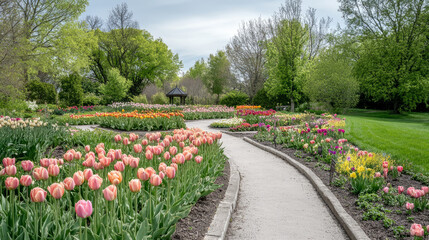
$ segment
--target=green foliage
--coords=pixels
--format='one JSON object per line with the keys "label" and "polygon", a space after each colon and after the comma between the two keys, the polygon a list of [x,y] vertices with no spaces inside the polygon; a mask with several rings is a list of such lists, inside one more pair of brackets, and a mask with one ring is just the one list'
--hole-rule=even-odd
{"label": "green foliage", "polygon": [[268,96],[265,88],[261,88],[256,94],[252,100],[253,105],[255,105],[260,106],[267,109],[273,109],[275,108],[275,104],[274,101],[270,100],[270,99]]}
{"label": "green foliage", "polygon": [[147,104],[148,102],[147,98],[145,94],[142,94],[135,96],[132,98],[132,102],[137,103],[142,103]]}
{"label": "green foliage", "polygon": [[88,93],[84,96],[82,105],[85,106],[92,106],[100,104],[101,100],[102,99],[93,93]]}
{"label": "green foliage", "polygon": [[120,74],[119,70],[115,68],[113,68],[108,71],[107,76],[107,83],[105,84],[101,84],[100,87],[100,91],[103,95],[103,101],[106,105],[107,104],[114,102],[119,102],[123,100],[127,95],[128,90],[129,90],[132,85],[132,82],[128,80]]}
{"label": "green foliage", "polygon": [[151,99],[152,104],[168,104],[169,100],[166,95],[162,92],[158,92],[152,96]]}
{"label": "green foliage", "polygon": [[220,103],[221,105],[232,106],[243,105],[247,104],[249,100],[249,96],[245,93],[240,91],[234,91],[231,91],[226,94],[221,98]]}
{"label": "green foliage", "polygon": [[358,97],[359,85],[356,79],[352,75],[352,62],[340,54],[336,48],[323,51],[315,60],[306,81],[305,80],[303,91],[309,97],[312,102],[321,102],[326,104],[332,108],[325,110],[338,111],[342,109],[347,109],[356,105],[358,101]]}
{"label": "green foliage", "polygon": [[216,102],[219,102],[219,96],[223,93],[228,82],[232,79],[232,75],[230,71],[230,64],[224,51],[217,51],[216,55],[210,54],[207,65],[207,70],[203,77],[203,81],[205,85],[211,94],[216,94],[217,98]]}
{"label": "green foliage", "polygon": [[78,106],[82,105],[83,97],[83,91],[81,83],[82,79],[77,73],[74,73],[62,78],[61,81],[61,91],[59,94],[59,99],[61,103],[61,105],[66,106]]}
{"label": "green foliage", "polygon": [[100,82],[96,81],[91,80],[93,79],[87,78],[83,78],[82,81],[82,87],[85,94],[90,93],[99,94]]}
{"label": "green foliage", "polygon": [[30,100],[35,100],[38,104],[42,104],[46,103],[55,104],[56,102],[56,91],[54,85],[36,80],[32,80],[27,84],[28,98]]}
{"label": "green foliage", "polygon": [[264,85],[264,87],[270,99],[275,100],[282,104],[291,103],[291,110],[294,111],[294,104],[300,100],[302,93],[302,84],[300,80],[300,72],[305,63],[304,51],[304,47],[307,40],[308,32],[307,27],[302,25],[301,22],[295,19],[296,20],[284,20],[276,26],[276,34],[268,44],[266,68],[269,76]]}

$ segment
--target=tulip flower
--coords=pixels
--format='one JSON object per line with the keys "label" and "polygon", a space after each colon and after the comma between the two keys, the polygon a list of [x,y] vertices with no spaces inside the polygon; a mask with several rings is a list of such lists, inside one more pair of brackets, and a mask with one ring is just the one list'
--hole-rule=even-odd
{"label": "tulip flower", "polygon": [[424,193],[424,195],[428,193],[429,191],[429,187],[427,186],[422,186],[421,189]]}
{"label": "tulip flower", "polygon": [[400,195],[403,191],[404,193],[404,187],[402,186],[398,186],[398,192]]}
{"label": "tulip flower", "polygon": [[49,174],[46,168],[40,167],[39,168],[35,168],[33,171],[33,177],[37,180],[47,180],[49,178]]}
{"label": "tulip flower", "polygon": [[111,183],[115,185],[117,185],[122,182],[122,176],[121,172],[117,171],[110,171],[108,174],[108,178]]}
{"label": "tulip flower", "polygon": [[174,168],[175,168],[175,169],[177,173],[178,167],[178,165],[176,163],[172,163],[170,166]]}
{"label": "tulip flower", "polygon": [[75,205],[75,210],[78,217],[85,218],[90,217],[93,211],[93,210],[91,201],[87,200],[88,201],[83,200],[79,200]]}
{"label": "tulip flower", "polygon": [[144,170],[149,174],[149,178],[154,174],[156,174],[156,171],[151,167],[149,167]]}
{"label": "tulip flower", "polygon": [[159,186],[162,182],[162,178],[158,175],[154,174],[152,176],[151,174],[150,181],[151,185],[155,186]]}
{"label": "tulip flower", "polygon": [[169,160],[171,157],[169,152],[165,152],[163,156],[165,160]]}
{"label": "tulip flower", "polygon": [[60,199],[64,194],[65,190],[63,184],[58,183],[54,183],[51,185],[47,187],[49,188],[47,188],[50,194],[56,199]]}
{"label": "tulip flower", "polygon": [[384,161],[382,165],[383,168],[388,168],[389,163],[386,161]]}
{"label": "tulip flower", "polygon": [[41,188],[39,187],[35,187],[37,188],[33,188],[30,193],[30,197],[32,202],[41,202],[45,201],[47,194],[47,192]]}
{"label": "tulip flower", "polygon": [[60,171],[59,166],[57,165],[49,165],[48,170],[48,174],[51,176],[58,176]]}
{"label": "tulip flower", "polygon": [[5,171],[6,175],[11,176],[12,176],[16,175],[17,169],[15,165],[10,165],[6,167],[5,166]]}
{"label": "tulip flower", "polygon": [[10,190],[14,190],[19,186],[19,182],[18,178],[14,177],[7,177],[5,181],[6,189]]}
{"label": "tulip flower", "polygon": [[158,169],[160,170],[158,171],[165,171],[165,170],[167,166],[164,162],[161,162]]}
{"label": "tulip flower", "polygon": [[173,179],[174,178],[176,173],[176,169],[173,167],[166,167],[166,171],[165,169],[166,174],[169,179]]}
{"label": "tulip flower", "polygon": [[414,204],[412,203],[406,202],[406,209],[409,210],[413,210],[414,208]]}
{"label": "tulip flower", "polygon": [[203,159],[203,157],[201,156],[196,156],[195,158],[195,162],[199,164],[199,162],[200,164]]}
{"label": "tulip flower", "polygon": [[147,139],[143,139],[141,144],[144,146],[148,145],[148,140]]}
{"label": "tulip flower", "polygon": [[75,152],[74,155],[74,159],[78,160],[82,158],[82,154],[79,152]]}
{"label": "tulip flower", "polygon": [[88,185],[91,190],[97,190],[101,187],[103,180],[99,175],[92,175],[88,180]]}
{"label": "tulip flower", "polygon": [[183,164],[185,161],[185,156],[181,153],[180,153],[175,156],[176,160],[177,163],[179,164]]}
{"label": "tulip flower", "polygon": [[116,134],[114,138],[115,142],[120,142],[122,140],[121,135],[117,134],[117,136]]}
{"label": "tulip flower", "polygon": [[401,173],[403,171],[403,167],[401,166],[397,166],[397,171]]}
{"label": "tulip flower", "polygon": [[32,177],[29,175],[22,175],[20,179],[20,184],[27,187],[31,185],[32,183]]}
{"label": "tulip flower", "polygon": [[121,161],[119,161],[115,163],[114,168],[116,171],[120,171],[121,172],[125,170],[125,164]]}
{"label": "tulip flower", "polygon": [[50,160],[47,158],[42,158],[41,160],[40,158],[40,162],[39,160],[41,166],[47,168],[50,164]]}
{"label": "tulip flower", "polygon": [[28,172],[32,170],[34,167],[34,166],[33,162],[29,160],[24,160],[26,161],[21,161],[21,166],[23,169],[23,170]]}
{"label": "tulip flower", "polygon": [[75,185],[75,183],[73,179],[74,178],[68,177],[62,182],[64,182],[64,186],[66,190],[70,191],[74,189]]}
{"label": "tulip flower", "polygon": [[100,163],[104,166],[102,167],[108,167],[110,164],[112,160],[110,157],[101,157],[103,158],[99,158]]}
{"label": "tulip flower", "polygon": [[128,138],[125,137],[123,140],[123,144],[125,145],[129,145],[130,142]]}
{"label": "tulip flower", "polygon": [[141,183],[139,179],[132,179],[129,183],[129,187],[132,192],[139,192],[141,188]]}
{"label": "tulip flower", "polygon": [[389,193],[389,187],[384,187],[383,190],[385,193]]}
{"label": "tulip flower", "polygon": [[15,165],[15,160],[16,162],[15,158],[10,158],[6,157],[8,158],[4,158],[2,162],[3,162],[3,166],[5,167]]}
{"label": "tulip flower", "polygon": [[133,147],[135,153],[141,153],[143,149],[141,144],[135,144]]}
{"label": "tulip flower", "polygon": [[411,236],[422,237],[424,236],[424,230],[421,225],[422,224],[418,224],[414,223],[414,225],[413,223],[410,229],[410,234]]}
{"label": "tulip flower", "polygon": [[104,198],[108,201],[112,201],[116,199],[117,197],[117,187],[115,185],[111,185],[107,187],[103,190],[103,192]]}
{"label": "tulip flower", "polygon": [[82,185],[85,180],[84,175],[82,171],[78,171],[74,173],[73,178],[75,185],[79,186]]}
{"label": "tulip flower", "polygon": [[177,151],[177,147],[173,146],[171,147],[170,147],[169,151],[172,156],[176,155]]}
{"label": "tulip flower", "polygon": [[85,147],[85,151],[88,153],[90,150],[90,145],[86,145]]}
{"label": "tulip flower", "polygon": [[137,176],[140,180],[145,181],[149,179],[150,177],[148,172],[146,172],[144,168],[139,168],[137,172]]}
{"label": "tulip flower", "polygon": [[74,154],[70,152],[66,152],[63,157],[66,161],[71,162],[74,158]]}
{"label": "tulip flower", "polygon": [[377,178],[381,177],[381,173],[380,172],[376,172],[374,177]]}
{"label": "tulip flower", "polygon": [[134,168],[138,168],[139,162],[140,159],[138,158],[133,158],[135,157],[131,158],[129,163],[130,167]]}
{"label": "tulip flower", "polygon": [[153,155],[152,151],[148,150],[145,152],[145,158],[148,160],[152,160],[153,159]]}
{"label": "tulip flower", "polygon": [[84,178],[87,182],[92,175],[93,177],[93,173],[92,169],[88,168],[83,171]]}

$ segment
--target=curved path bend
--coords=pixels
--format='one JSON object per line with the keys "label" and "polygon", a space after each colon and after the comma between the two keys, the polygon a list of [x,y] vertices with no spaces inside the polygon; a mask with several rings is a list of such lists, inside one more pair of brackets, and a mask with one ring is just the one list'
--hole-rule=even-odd
{"label": "curved path bend", "polygon": [[[223,134],[222,143],[226,153],[237,167],[241,177],[239,195],[236,209],[233,215],[225,239],[277,239],[282,240],[327,239],[331,240],[338,239],[349,239],[344,231],[309,181],[293,167],[281,159],[250,144],[239,138]],[[198,127],[208,131],[216,131],[207,127],[215,120],[186,121],[187,127]]]}

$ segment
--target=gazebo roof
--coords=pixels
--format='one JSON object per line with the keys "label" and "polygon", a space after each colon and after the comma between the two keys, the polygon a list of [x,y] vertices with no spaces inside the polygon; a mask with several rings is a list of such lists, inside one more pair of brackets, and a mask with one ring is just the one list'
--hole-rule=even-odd
{"label": "gazebo roof", "polygon": [[187,94],[177,87],[177,86],[165,95],[168,97],[181,96],[187,96]]}

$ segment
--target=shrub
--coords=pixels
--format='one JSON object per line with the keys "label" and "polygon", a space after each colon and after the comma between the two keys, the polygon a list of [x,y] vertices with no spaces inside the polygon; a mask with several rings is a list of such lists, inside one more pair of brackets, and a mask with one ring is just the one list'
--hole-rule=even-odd
{"label": "shrub", "polygon": [[82,83],[81,85],[82,80],[80,76],[78,74],[74,73],[70,75],[61,79],[61,92],[59,93],[59,97],[62,106],[78,106],[82,105],[83,99],[83,94]]}
{"label": "shrub", "polygon": [[221,105],[234,106],[247,104],[249,98],[247,94],[239,91],[232,91],[228,93],[221,98],[220,103]]}
{"label": "shrub", "polygon": [[136,103],[140,103],[147,104],[148,102],[147,98],[145,94],[141,94],[137,96],[135,96],[132,98],[132,102]]}
{"label": "shrub", "polygon": [[83,105],[86,106],[91,106],[100,104],[101,99],[93,93],[89,93],[85,95],[83,99]]}
{"label": "shrub", "polygon": [[102,100],[103,98],[103,103],[108,104],[112,103],[113,102],[119,102],[123,100],[127,95],[127,93],[132,84],[133,83],[125,78],[126,77],[121,76],[119,70],[115,68],[113,68],[108,71],[107,76],[107,83],[105,84],[100,85],[100,91],[103,95]]}
{"label": "shrub", "polygon": [[165,94],[162,92],[158,92],[152,96],[151,100],[152,104],[168,104],[168,100],[169,101]]}
{"label": "shrub", "polygon": [[84,91],[84,93],[90,93],[99,94],[99,90],[100,84],[98,81],[94,81],[88,78],[83,78],[82,81],[82,87]]}
{"label": "shrub", "polygon": [[39,104],[49,103],[54,104],[56,103],[56,91],[54,85],[36,80],[31,80],[27,85],[27,89],[28,93],[27,96],[29,100],[34,100]]}
{"label": "shrub", "polygon": [[271,102],[264,88],[262,88],[257,92],[252,101],[253,105],[258,105],[264,107],[262,108],[270,109],[274,109],[275,107],[275,103],[274,105],[272,100]]}

